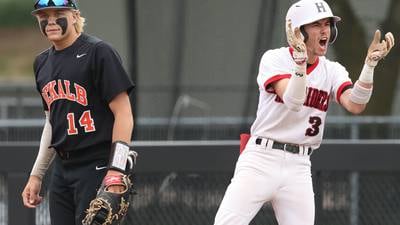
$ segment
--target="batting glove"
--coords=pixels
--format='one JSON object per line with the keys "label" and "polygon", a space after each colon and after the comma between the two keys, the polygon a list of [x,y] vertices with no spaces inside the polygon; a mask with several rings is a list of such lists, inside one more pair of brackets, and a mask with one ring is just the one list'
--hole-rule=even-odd
{"label": "batting glove", "polygon": [[293,29],[292,28],[292,24],[291,20],[288,20],[286,24],[286,33],[288,44],[292,47],[294,51],[292,56],[296,64],[300,65],[304,64],[307,60],[308,56],[307,55],[307,49],[305,44],[303,40],[304,40],[303,36],[301,33],[299,28],[297,27]]}
{"label": "batting glove", "polygon": [[367,55],[365,62],[368,66],[373,67],[375,67],[379,61],[385,57],[389,52],[394,45],[394,38],[393,33],[389,32],[385,34],[385,40],[381,40],[381,32],[378,30],[376,30],[374,37],[370,45],[368,50]]}

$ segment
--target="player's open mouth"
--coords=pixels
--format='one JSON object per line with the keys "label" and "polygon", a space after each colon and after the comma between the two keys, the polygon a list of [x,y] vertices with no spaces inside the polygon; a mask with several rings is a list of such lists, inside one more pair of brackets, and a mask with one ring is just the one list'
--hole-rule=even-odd
{"label": "player's open mouth", "polygon": [[328,39],[326,38],[322,38],[319,42],[319,43],[321,47],[325,47],[327,44]]}

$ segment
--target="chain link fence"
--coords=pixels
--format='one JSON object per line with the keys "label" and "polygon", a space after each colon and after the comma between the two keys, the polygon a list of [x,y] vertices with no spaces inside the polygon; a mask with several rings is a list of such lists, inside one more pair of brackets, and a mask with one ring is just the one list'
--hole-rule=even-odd
{"label": "chain link fence", "polygon": [[[253,121],[253,118],[238,118],[215,117],[211,118],[181,118],[178,124],[174,125],[172,130],[169,119],[165,118],[141,118],[137,119],[135,124],[134,141],[150,140],[152,141],[163,140],[238,140],[239,134],[243,132],[248,132]],[[359,117],[339,116],[330,116],[326,122],[324,132],[324,139],[400,139],[400,117],[394,116],[390,117],[370,116]],[[0,142],[39,142],[44,124],[44,119],[12,119],[0,120]]]}
{"label": "chain link fence", "polygon": [[6,182],[6,178],[5,174],[1,173],[0,174],[0,225],[7,225],[8,223],[8,218],[7,216],[8,212],[7,205],[8,201],[7,197],[8,193]]}
{"label": "chain link fence", "polygon": [[[125,224],[156,225],[183,225],[187,224],[198,225],[213,224],[214,218],[227,186],[233,173],[221,172],[199,172],[186,173],[162,172],[160,173],[145,173],[137,175],[137,194],[134,198]],[[358,185],[354,184],[353,172],[349,171],[342,172],[336,171],[315,171],[313,175],[316,204],[316,225],[400,225],[400,172],[362,172],[357,175]],[[267,203],[261,209],[250,225],[277,225],[271,205]],[[37,210],[36,217],[36,225],[50,225],[49,219],[47,199],[42,204]],[[6,225],[3,221],[0,225]]]}
{"label": "chain link fence", "polygon": [[[239,134],[243,132],[248,132],[255,117],[242,117],[212,116],[209,107],[206,103],[192,97],[184,95],[179,98],[174,108],[172,115],[165,115],[165,117],[143,117],[135,118],[135,125],[134,140],[149,140],[153,141],[158,140],[238,140]],[[42,104],[39,95],[32,85],[32,83],[21,85],[1,85],[0,96],[0,142],[39,142],[44,122],[44,116]],[[324,139],[400,139],[400,116],[342,116],[343,113],[337,104],[331,104],[324,131]],[[231,87],[227,90],[237,90],[238,87]],[[146,89],[146,93],[151,92],[156,89]],[[199,113],[192,115],[189,113],[193,110]],[[215,92],[221,91],[220,89],[215,89],[209,90]],[[166,93],[173,90],[166,89],[162,93]],[[204,90],[197,88],[199,93]],[[257,95],[257,91],[253,94]]]}

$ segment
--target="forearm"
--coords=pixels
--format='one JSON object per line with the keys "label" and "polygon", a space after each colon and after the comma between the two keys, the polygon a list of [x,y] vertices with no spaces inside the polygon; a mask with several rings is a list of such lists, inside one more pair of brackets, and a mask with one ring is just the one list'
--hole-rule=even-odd
{"label": "forearm", "polygon": [[299,27],[292,27],[292,21],[288,20],[286,23],[286,34],[287,40],[292,49],[291,55],[295,63],[294,72],[289,80],[286,87],[283,87],[284,92],[281,96],[285,105],[289,110],[296,111],[300,111],[305,100],[306,96],[306,71],[308,56],[307,51],[307,47],[304,41]]}
{"label": "forearm", "polygon": [[109,170],[108,175],[114,174],[118,171],[124,173],[125,171],[128,156],[130,147],[129,146],[131,139],[132,132],[133,128],[133,120],[132,115],[128,113],[126,114],[120,113],[122,114],[114,114],[115,117],[113,130],[112,145],[110,159],[108,168],[112,171]]}
{"label": "forearm", "polygon": [[350,112],[354,114],[359,114],[365,110],[366,106],[370,99],[372,94],[373,83],[374,67],[364,64],[363,68],[360,74],[359,78],[355,83],[352,89],[348,90],[344,95],[343,93],[341,102],[344,107]]}
{"label": "forearm", "polygon": [[370,66],[366,64],[364,64],[362,70],[358,79],[360,81],[361,81],[362,86],[366,88],[371,88],[373,83],[374,71],[375,67],[374,66]]}
{"label": "forearm", "polygon": [[354,86],[351,90],[350,97],[351,102],[360,105],[366,105],[369,101],[371,97],[373,88],[373,84],[374,66],[369,66],[371,65],[364,64],[358,80],[355,82]]}
{"label": "forearm", "polygon": [[129,112],[119,112],[121,113],[117,113],[113,116],[115,116],[113,128],[112,137],[112,142],[121,141],[125,142],[129,144],[131,142],[131,138],[134,124],[133,117],[131,113]]}
{"label": "forearm", "polygon": [[51,125],[49,121],[49,113],[45,111],[46,117],[45,124],[43,130],[41,138],[40,143],[38,154],[34,164],[30,175],[35,176],[36,176],[41,179],[42,179],[45,174],[55,155],[55,151],[51,149],[49,149],[51,142],[52,133],[52,129]]}
{"label": "forearm", "polygon": [[295,111],[299,111],[304,103],[306,96],[306,65],[305,63],[302,65],[296,65],[294,74],[291,77],[284,92],[282,97],[283,97],[284,104],[291,110]]}
{"label": "forearm", "polygon": [[133,128],[133,118],[130,101],[128,96],[125,91],[114,98],[109,105],[112,112],[114,116],[114,120],[112,136],[112,143],[111,152],[108,169],[109,167],[110,171],[106,174],[110,175],[114,170],[124,173],[126,168],[126,164],[129,152],[131,139]]}

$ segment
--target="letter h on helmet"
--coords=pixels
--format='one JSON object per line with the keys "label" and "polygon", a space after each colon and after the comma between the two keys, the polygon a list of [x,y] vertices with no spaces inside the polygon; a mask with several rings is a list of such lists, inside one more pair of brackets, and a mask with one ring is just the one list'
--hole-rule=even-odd
{"label": "letter h on helmet", "polygon": [[290,19],[292,22],[292,28],[299,27],[306,41],[308,36],[304,29],[303,25],[309,24],[322,19],[329,18],[331,19],[331,34],[329,39],[329,43],[332,44],[336,40],[338,33],[336,23],[342,19],[338,16],[334,16],[328,4],[323,0],[300,0],[292,5],[289,9],[286,16],[286,21]]}

